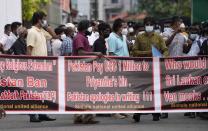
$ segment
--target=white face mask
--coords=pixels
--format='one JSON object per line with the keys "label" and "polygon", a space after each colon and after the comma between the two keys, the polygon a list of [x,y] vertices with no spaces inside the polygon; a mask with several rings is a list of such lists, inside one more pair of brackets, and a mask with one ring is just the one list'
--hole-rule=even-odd
{"label": "white face mask", "polygon": [[135,44],[135,40],[132,40],[132,44],[134,45]]}
{"label": "white face mask", "polygon": [[88,30],[91,34],[92,31],[94,29],[91,27],[89,27]]}
{"label": "white face mask", "polygon": [[77,34],[75,31],[73,35],[75,37]]}
{"label": "white face mask", "polygon": [[160,34],[161,33],[159,29],[158,29],[153,32]]}
{"label": "white face mask", "polygon": [[180,28],[185,28],[185,24],[183,23],[181,23],[180,26]]}
{"label": "white face mask", "polygon": [[122,35],[127,35],[128,34],[128,30],[129,29],[125,28],[123,29],[122,30]]}
{"label": "white face mask", "polygon": [[63,41],[66,37],[66,35],[64,34],[63,35],[62,33],[61,38]]}
{"label": "white face mask", "polygon": [[130,33],[133,33],[134,31],[133,27],[130,27],[129,30]]}
{"label": "white face mask", "polygon": [[42,20],[41,25],[43,26],[41,27],[45,27],[49,24],[47,24],[47,20]]}
{"label": "white face mask", "polygon": [[198,36],[198,34],[190,34],[190,38],[191,40],[195,40]]}
{"label": "white face mask", "polygon": [[153,32],[154,28],[154,26],[145,26],[145,31],[149,33],[149,32]]}
{"label": "white face mask", "polygon": [[95,36],[98,37],[99,37],[99,32],[95,32]]}

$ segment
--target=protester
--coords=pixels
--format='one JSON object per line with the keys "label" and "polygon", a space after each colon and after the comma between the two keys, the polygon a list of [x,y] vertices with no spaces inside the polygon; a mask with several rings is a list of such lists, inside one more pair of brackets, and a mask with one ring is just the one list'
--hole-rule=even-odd
{"label": "protester", "polygon": [[94,42],[93,47],[93,51],[96,52],[100,52],[104,55],[108,54],[107,53],[107,46],[106,46],[107,44],[105,39],[109,37],[111,29],[109,24],[105,23],[101,23],[100,25],[99,23],[98,30],[100,35],[98,39]]}
{"label": "protester", "polygon": [[91,23],[91,27],[89,27],[88,31],[91,32],[92,32],[92,34],[88,36],[87,35],[88,38],[88,42],[89,40],[90,47],[93,47],[94,42],[99,38],[98,28],[99,22],[94,20],[92,20]]}
{"label": "protester", "polygon": [[71,23],[69,23],[65,25],[66,29],[65,30],[65,34],[66,36],[63,40],[61,47],[61,55],[64,56],[68,56],[72,55],[73,39],[75,31],[75,25]]}
{"label": "protester", "polygon": [[[129,57],[129,53],[127,43],[127,37],[126,37],[128,33],[127,24],[126,22],[121,19],[116,19],[113,24],[113,31],[110,35],[108,39],[108,51],[110,56],[116,56],[125,57]],[[118,119],[122,119],[126,118],[126,115],[120,114],[115,113],[117,114],[112,114],[113,117]]]}
{"label": "protester", "polygon": [[203,40],[201,41],[203,41],[201,46],[200,49],[199,55],[208,55],[208,22],[206,22],[202,24],[202,32]]}
{"label": "protester", "polygon": [[0,119],[3,119],[1,118],[6,117],[6,113],[4,109],[0,109]]}
{"label": "protester", "polygon": [[62,42],[66,37],[66,35],[64,33],[64,28],[60,27],[57,27],[55,30],[55,32],[58,37],[59,38],[53,39],[52,40],[51,46],[52,48],[52,55],[55,56],[61,56],[61,48]]}
{"label": "protester", "polygon": [[154,32],[154,30],[155,22],[153,18],[149,17],[147,17],[146,19],[145,17],[144,23],[145,29],[145,33],[141,34],[137,36],[136,41],[133,47],[132,56],[137,57],[152,57],[152,46],[156,47],[161,53],[164,56],[168,56],[168,48],[167,48],[163,39],[160,35]]}
{"label": "protester", "polygon": [[19,22],[13,22],[11,25],[11,32],[7,40],[5,45],[4,46],[4,51],[7,52],[12,46],[17,39],[18,37],[17,30],[21,25],[21,23]]}
{"label": "protester", "polygon": [[0,50],[1,54],[4,53],[5,47],[6,44],[8,39],[11,32],[11,24],[6,24],[4,27],[4,33],[0,38]]}
{"label": "protester", "polygon": [[128,33],[127,27],[127,23],[121,19],[118,19],[114,21],[113,26],[113,31],[110,35],[108,39],[108,44],[109,50],[108,48],[109,55],[116,56],[118,56],[129,57],[129,53],[127,45],[127,40],[126,36]]}
{"label": "protester", "polygon": [[184,36],[182,32],[183,32],[182,29],[185,26],[181,25],[182,23],[182,19],[179,17],[176,16],[172,18],[171,27],[166,29],[164,33],[163,31],[163,34],[162,34],[167,46],[168,46],[169,50],[169,52],[170,56],[175,57],[179,56],[183,56],[183,48],[185,43],[186,45],[187,40]]}
{"label": "protester", "polygon": [[[31,29],[29,29],[27,37],[27,54],[33,56],[47,56],[47,45],[46,40],[52,38],[51,35],[56,38],[59,38],[56,35],[48,25],[46,19],[46,14],[42,12],[36,12],[33,14],[32,21],[32,25],[33,25]],[[48,121],[52,121],[57,120],[49,117],[49,116],[42,114],[43,115],[38,114],[40,115],[32,114],[34,115],[30,115],[30,122],[35,122]]]}
{"label": "protester", "polygon": [[27,35],[27,29],[24,27],[20,27],[17,29],[17,33],[19,37],[18,38],[14,43],[12,47],[10,48],[9,52],[10,54],[19,55],[26,55],[27,51],[26,49],[27,49],[26,39]]}
{"label": "protester", "polygon": [[195,23],[190,27],[189,32],[189,38],[192,42],[192,45],[190,49],[186,55],[189,56],[197,56],[199,54],[200,50],[202,44],[204,39],[203,38],[200,31],[200,25],[199,23]]}
{"label": "protester", "polygon": [[128,29],[127,42],[128,48],[130,53],[132,50],[132,48],[135,43],[138,31],[137,32],[138,28],[136,25],[136,23],[132,22],[128,22]]}
{"label": "protester", "polygon": [[[87,38],[88,35],[91,35],[92,32],[89,31],[90,26],[90,22],[87,20],[82,20],[78,25],[78,33],[75,37],[73,43],[73,55],[78,56],[95,55],[101,57],[102,55],[102,53],[100,52],[92,52],[91,48],[89,44],[89,42]],[[100,122],[98,121],[96,121],[94,116],[90,114],[85,114],[87,115],[75,115],[74,119],[74,123],[77,124],[96,124]]]}
{"label": "protester", "polygon": [[[167,48],[163,39],[160,35],[154,32],[155,22],[153,18],[149,17],[148,17],[144,19],[145,33],[141,34],[137,36],[136,41],[133,47],[132,56],[135,57],[152,57],[152,46],[156,47],[164,56],[168,56],[168,48]],[[153,121],[159,121],[160,119],[160,114],[158,113],[153,113]],[[136,121],[134,122],[139,122],[141,114],[139,113],[135,113],[137,114],[134,114],[133,119]]]}

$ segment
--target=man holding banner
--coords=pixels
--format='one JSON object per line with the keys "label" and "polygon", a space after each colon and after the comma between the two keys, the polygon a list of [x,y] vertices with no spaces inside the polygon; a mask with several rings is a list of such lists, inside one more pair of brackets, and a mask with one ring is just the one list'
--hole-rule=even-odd
{"label": "man holding banner", "polygon": [[[101,57],[102,55],[102,53],[98,52],[92,52],[90,47],[89,42],[87,38],[88,35],[91,35],[92,31],[91,33],[89,29],[90,27],[90,22],[87,20],[82,20],[78,25],[78,33],[75,37],[73,43],[73,55],[80,56],[95,55]],[[94,115],[88,114],[84,115],[75,115],[74,122],[74,124],[96,124],[100,122],[98,121],[96,121]]]}
{"label": "man holding banner", "polygon": [[[137,57],[151,57],[155,54],[160,54],[160,53],[156,51],[160,51],[163,56],[168,56],[168,49],[165,44],[162,37],[154,32],[154,28],[155,24],[154,19],[150,17],[148,17],[144,19],[145,33],[141,34],[142,35],[137,36],[136,41],[133,47],[132,56]],[[160,114],[158,113],[153,113],[153,121],[159,121]],[[136,113],[138,114],[134,114],[133,119],[136,121],[134,122],[139,122],[140,120],[140,113]],[[152,52],[153,51],[155,52]],[[158,53],[155,53],[156,52]]]}

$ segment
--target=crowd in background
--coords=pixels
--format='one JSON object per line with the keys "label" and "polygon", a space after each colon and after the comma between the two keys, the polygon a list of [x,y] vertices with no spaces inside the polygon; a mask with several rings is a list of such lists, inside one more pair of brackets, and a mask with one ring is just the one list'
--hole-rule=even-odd
{"label": "crowd in background", "polygon": [[[101,57],[105,55],[123,57],[155,57],[153,56],[168,57],[193,56],[204,55],[208,55],[208,22],[194,23],[190,26],[186,25],[180,17],[174,16],[171,20],[171,22],[166,25],[156,21],[151,17],[146,17],[142,23],[131,21],[127,22],[121,19],[116,19],[111,25],[101,20],[81,20],[78,24],[68,23],[64,25],[60,25],[53,30],[47,22],[47,15],[42,12],[35,12],[32,18],[32,26],[29,30],[19,22],[15,22],[5,25],[4,31],[4,35],[0,37],[0,50],[1,54],[14,55],[50,56],[78,56],[95,55]],[[95,115],[76,115],[74,123],[85,123],[90,124],[99,123],[95,119]],[[31,122],[35,121],[38,122],[42,119],[46,119],[50,120],[47,115],[41,116],[31,115]],[[153,120],[157,121],[161,118],[161,114],[154,113],[153,116]],[[124,119],[127,115],[125,114],[112,114],[117,118]],[[140,121],[140,114],[134,114],[133,119],[138,122]],[[153,48],[157,50],[159,53],[154,53]],[[195,113],[190,113],[189,116],[195,116]],[[164,114],[164,118],[167,118],[167,114]]]}

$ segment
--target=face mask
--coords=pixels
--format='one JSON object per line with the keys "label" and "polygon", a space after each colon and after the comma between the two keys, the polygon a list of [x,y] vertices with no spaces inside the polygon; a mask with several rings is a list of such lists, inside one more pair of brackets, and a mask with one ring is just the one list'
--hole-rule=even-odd
{"label": "face mask", "polygon": [[147,33],[152,32],[153,32],[154,28],[154,26],[145,26],[145,30]]}
{"label": "face mask", "polygon": [[99,33],[97,32],[95,32],[95,36],[98,37],[99,37]]}
{"label": "face mask", "polygon": [[159,29],[158,29],[154,31],[156,32],[155,33],[161,34],[159,33],[161,33]]}
{"label": "face mask", "polygon": [[128,34],[128,30],[129,29],[125,28],[123,29],[122,30],[122,35],[127,35]]}
{"label": "face mask", "polygon": [[104,33],[104,38],[108,38],[110,34],[108,33]]}
{"label": "face mask", "polygon": [[93,28],[91,27],[89,27],[87,31],[90,32],[92,32]]}
{"label": "face mask", "polygon": [[62,33],[61,38],[63,41],[66,37],[66,35],[64,34],[63,35]]}
{"label": "face mask", "polygon": [[198,36],[198,34],[190,34],[190,38],[191,40],[195,40]]}
{"label": "face mask", "polygon": [[134,45],[135,44],[135,40],[132,40],[132,44]]}
{"label": "face mask", "polygon": [[43,28],[44,27],[47,27],[48,23],[47,25],[47,20],[42,20],[41,24]]}
{"label": "face mask", "polygon": [[131,26],[129,29],[130,34],[131,33],[135,32],[134,31],[134,30]]}
{"label": "face mask", "polygon": [[89,32],[88,30],[86,31],[85,32],[86,37],[87,36],[91,36],[92,32]]}
{"label": "face mask", "polygon": [[77,34],[76,31],[73,35],[74,38]]}
{"label": "face mask", "polygon": [[180,28],[185,28],[185,24],[183,23],[181,23],[180,26]]}

